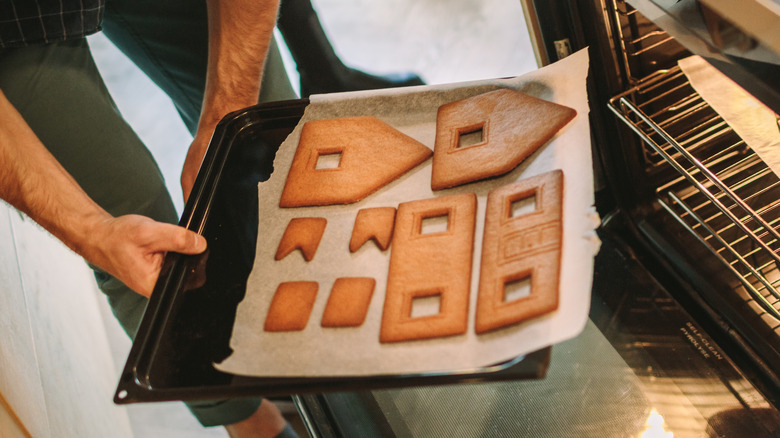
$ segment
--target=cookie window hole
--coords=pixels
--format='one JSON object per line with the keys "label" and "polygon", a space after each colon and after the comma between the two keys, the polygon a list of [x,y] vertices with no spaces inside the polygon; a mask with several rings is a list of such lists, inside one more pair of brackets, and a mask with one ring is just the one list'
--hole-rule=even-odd
{"label": "cookie window hole", "polygon": [[537,208],[536,205],[536,198],[533,194],[532,196],[525,197],[512,201],[510,206],[509,213],[509,218],[515,218],[529,214],[535,212]]}
{"label": "cookie window hole", "polygon": [[458,130],[458,136],[457,149],[463,149],[484,144],[485,140],[484,123],[475,125]]}
{"label": "cookie window hole", "polygon": [[505,303],[513,302],[530,296],[531,292],[531,277],[525,277],[520,279],[507,281],[504,285],[504,292],[503,297]]}
{"label": "cookie window hole", "polygon": [[423,217],[420,224],[420,234],[427,235],[447,232],[449,228],[449,214],[444,214],[442,215],[433,216],[427,217]]}
{"label": "cookie window hole", "polygon": [[338,169],[340,166],[342,155],[342,151],[337,152],[321,153],[318,155],[315,167],[315,170]]}
{"label": "cookie window hole", "polygon": [[412,301],[410,316],[412,318],[417,318],[438,315],[441,311],[441,294],[436,294],[432,295],[429,295],[414,297]]}

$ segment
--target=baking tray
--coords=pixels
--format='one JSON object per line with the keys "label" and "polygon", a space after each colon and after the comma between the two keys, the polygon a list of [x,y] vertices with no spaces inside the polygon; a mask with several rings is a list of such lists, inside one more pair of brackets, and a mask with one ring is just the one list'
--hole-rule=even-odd
{"label": "baking tray", "polygon": [[308,103],[306,99],[254,106],[228,115],[217,126],[180,224],[203,235],[208,240],[208,249],[204,254],[195,256],[168,254],[119,381],[114,400],[117,404],[142,402],[184,400],[188,401],[257,396],[275,396],[316,392],[349,391],[407,386],[503,380],[536,379],[544,377],[550,358],[549,347],[495,366],[461,372],[405,375],[317,378],[252,378],[226,374],[212,367],[232,353],[229,344],[237,306],[245,295],[246,282],[253,265],[258,232],[258,208],[257,185],[271,175],[276,151],[300,120]]}

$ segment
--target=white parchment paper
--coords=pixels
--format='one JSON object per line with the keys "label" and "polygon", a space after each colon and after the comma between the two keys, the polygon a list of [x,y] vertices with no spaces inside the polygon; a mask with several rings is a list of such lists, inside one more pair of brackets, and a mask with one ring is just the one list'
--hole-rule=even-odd
{"label": "white parchment paper", "polygon": [[780,129],[777,116],[774,112],[702,58],[698,56],[691,56],[677,62],[693,87],[706,102],[722,117],[747,144],[772,170],[775,174],[780,176]]}
{"label": "white parchment paper", "polygon": [[[583,50],[555,64],[516,78],[437,86],[313,96],[302,120],[281,147],[274,162],[274,172],[269,180],[259,185],[259,234],[255,264],[248,281],[246,298],[239,305],[230,345],[235,352],[216,368],[235,374],[258,376],[318,376],[373,375],[458,371],[481,368],[514,358],[572,337],[581,332],[587,320],[594,258],[600,244],[594,230],[599,223],[593,204],[593,186],[586,86],[588,52]],[[302,125],[310,120],[367,115],[375,116],[433,149],[437,109],[442,104],[481,94],[501,87],[514,89],[576,109],[578,115],[548,143],[513,171],[503,177],[433,193],[430,188],[431,159],[363,200],[353,205],[281,209],[277,205],[298,141]],[[353,254],[348,251],[348,245],[357,211],[363,207],[396,206],[401,202],[473,191],[478,197],[478,205],[468,330],[466,334],[439,339],[380,344],[379,331],[391,248],[383,252],[370,242]],[[559,308],[551,314],[505,329],[477,336],[473,330],[486,197],[490,189],[555,169],[564,170],[564,240],[562,249]],[[332,285],[336,278],[350,276],[373,277],[377,282],[365,324],[355,328],[321,328],[320,319]],[[277,286],[284,281],[317,281],[319,285],[316,302],[306,328],[297,332],[264,332],[263,327],[266,313]],[[314,260],[307,263],[297,251],[278,262],[274,260],[277,245],[289,221],[296,217],[325,217],[328,224]]]}

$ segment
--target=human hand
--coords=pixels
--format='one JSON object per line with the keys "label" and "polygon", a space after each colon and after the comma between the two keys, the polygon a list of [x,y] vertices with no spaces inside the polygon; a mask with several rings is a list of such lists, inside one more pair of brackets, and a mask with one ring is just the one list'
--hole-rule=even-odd
{"label": "human hand", "polygon": [[181,184],[184,202],[186,203],[191,192],[203,159],[206,153],[213,132],[213,128],[204,128],[198,130],[190,146],[185,159],[181,175]]}
{"label": "human hand", "polygon": [[207,246],[205,238],[192,231],[176,225],[158,222],[146,217],[137,215],[128,215],[115,218],[108,218],[95,227],[89,242],[81,251],[85,259],[114,276],[134,291],[149,298],[151,294],[160,272],[165,253],[171,251],[187,254],[197,254],[203,252]]}

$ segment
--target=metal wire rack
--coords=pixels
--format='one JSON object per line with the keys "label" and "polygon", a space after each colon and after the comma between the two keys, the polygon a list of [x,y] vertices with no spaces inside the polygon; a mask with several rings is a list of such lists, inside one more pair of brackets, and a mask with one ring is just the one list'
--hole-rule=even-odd
{"label": "metal wire rack", "polygon": [[745,143],[713,109],[696,93],[679,67],[658,72],[640,81],[631,89],[611,99],[609,108],[643,140],[646,170],[669,171],[667,177],[659,182],[656,194],[659,205],[669,213],[735,275],[737,292],[774,330],[780,326],[780,274],[778,270],[780,243],[780,179]]}
{"label": "metal wire rack", "polygon": [[[616,25],[617,40],[622,58],[623,67],[628,77],[629,82],[636,83],[638,79],[633,67],[634,59],[653,51],[668,43],[671,43],[675,40],[664,31],[647,22],[636,20],[639,15],[635,9],[622,0],[616,0],[612,5],[612,12]],[[648,29],[642,29],[647,26],[652,26]]]}

